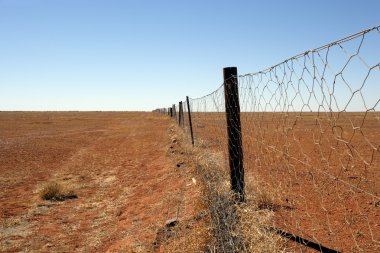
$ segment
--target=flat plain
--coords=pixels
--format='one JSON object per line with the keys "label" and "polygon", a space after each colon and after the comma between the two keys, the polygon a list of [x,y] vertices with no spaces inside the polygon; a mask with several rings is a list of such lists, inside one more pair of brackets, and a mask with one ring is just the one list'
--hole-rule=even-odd
{"label": "flat plain", "polygon": [[[169,130],[173,122],[167,117],[151,113],[117,112],[0,112],[0,119],[0,252],[162,252],[162,245],[157,245],[157,233],[164,225],[167,220],[177,216],[179,210],[181,219],[191,212],[192,205],[183,205],[178,209],[179,197],[182,202],[196,198],[195,187],[185,188],[191,181],[191,175],[177,173],[175,157],[168,150],[168,145],[172,144]],[[51,201],[41,199],[40,192],[50,182],[56,182],[73,191],[78,197],[64,201]]]}
{"label": "flat plain", "polygon": [[[168,247],[159,244],[160,233],[166,221],[180,215],[186,227],[196,226],[193,218],[199,210],[200,190],[193,183],[193,174],[187,168],[186,152],[175,150],[176,140],[174,122],[166,116],[152,113],[117,112],[0,112],[0,218],[0,252],[169,252]],[[273,227],[339,252],[380,252],[380,238],[380,133],[378,113],[343,113],[339,115],[307,113],[241,113],[246,189],[248,196],[262,196],[264,203],[261,208],[273,211]],[[227,161],[227,145],[225,119],[224,113],[193,113],[193,123],[197,146],[213,151],[222,162]],[[64,201],[49,201],[40,199],[40,191],[51,181],[60,183],[74,191],[78,198]],[[184,233],[186,229],[177,233],[183,235],[173,240],[182,247],[174,248],[174,252],[193,252],[183,248],[190,243],[183,243],[192,235]],[[299,244],[288,244],[287,250],[291,252],[310,252],[310,248],[303,247]],[[201,239],[194,232],[194,241]]]}

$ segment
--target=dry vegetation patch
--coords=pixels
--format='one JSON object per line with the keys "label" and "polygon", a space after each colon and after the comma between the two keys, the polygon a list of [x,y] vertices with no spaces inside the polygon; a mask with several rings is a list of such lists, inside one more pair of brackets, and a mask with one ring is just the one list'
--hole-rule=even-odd
{"label": "dry vegetation patch", "polygon": [[184,244],[191,245],[192,251],[188,248],[185,249],[191,251],[181,251],[178,249],[184,249],[177,246],[168,252],[266,252],[270,253],[279,252],[284,252],[284,239],[269,229],[273,222],[272,218],[277,207],[275,197],[271,192],[261,191],[254,195],[246,195],[247,200],[246,203],[236,205],[235,198],[230,190],[229,174],[224,162],[224,154],[212,152],[207,147],[204,142],[200,141],[195,147],[192,147],[189,141],[179,128],[175,126],[169,149],[169,153],[180,154],[184,155],[180,158],[185,161],[186,166],[191,165],[194,169],[193,173],[197,176],[197,182],[200,186],[201,192],[198,196],[203,207],[203,214],[206,216],[203,219],[202,228],[193,231],[184,238],[179,235],[186,229],[180,229],[187,226],[180,222],[176,227],[170,229],[164,233],[167,239],[172,237],[173,245]]}
{"label": "dry vegetation patch", "polygon": [[45,200],[56,201],[64,201],[68,199],[73,199],[77,198],[77,196],[72,189],[71,189],[67,186],[65,186],[55,181],[51,182],[50,182],[43,187],[40,193],[40,195],[41,199]]}
{"label": "dry vegetation patch", "polygon": [[210,243],[210,252],[266,252],[270,253],[279,252],[284,252],[284,239],[269,229],[272,225],[275,208],[275,197],[269,192],[259,192],[255,195],[246,195],[246,203],[237,204],[235,201],[236,198],[230,190],[228,170],[222,163],[222,157],[209,152],[203,148],[196,147],[194,151],[196,161],[197,161],[199,173],[203,176],[203,181],[206,190],[204,197],[211,214],[212,222],[213,239]]}

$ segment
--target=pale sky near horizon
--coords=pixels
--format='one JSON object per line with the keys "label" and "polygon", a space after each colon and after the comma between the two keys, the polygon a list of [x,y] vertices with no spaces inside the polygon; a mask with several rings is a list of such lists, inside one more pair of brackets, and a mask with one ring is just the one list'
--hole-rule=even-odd
{"label": "pale sky near horizon", "polygon": [[0,110],[151,110],[158,107],[166,107],[183,99],[187,95],[194,98],[210,93],[222,84],[222,67],[237,66],[240,74],[256,72],[282,61],[289,57],[360,31],[380,24],[380,1],[373,0],[351,1],[326,0],[320,1],[254,1],[194,0],[190,1],[168,0],[155,1],[135,0],[0,0]]}

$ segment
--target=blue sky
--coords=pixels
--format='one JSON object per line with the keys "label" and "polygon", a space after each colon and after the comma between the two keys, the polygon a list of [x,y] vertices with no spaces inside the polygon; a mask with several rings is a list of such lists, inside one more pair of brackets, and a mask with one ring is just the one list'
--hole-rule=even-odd
{"label": "blue sky", "polygon": [[240,74],[259,71],[301,52],[314,48],[356,32],[380,24],[380,0],[346,1],[246,1],[166,0],[158,1],[134,0],[0,0],[0,110],[150,110],[177,102],[187,96],[198,97],[211,92],[222,84],[222,67],[237,66]]}

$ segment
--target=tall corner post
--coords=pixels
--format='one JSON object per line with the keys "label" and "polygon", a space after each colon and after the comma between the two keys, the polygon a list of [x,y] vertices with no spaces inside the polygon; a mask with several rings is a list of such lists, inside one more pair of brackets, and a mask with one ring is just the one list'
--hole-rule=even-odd
{"label": "tall corner post", "polygon": [[242,137],[241,132],[240,109],[238,89],[237,67],[229,67],[223,69],[224,79],[224,83],[225,103],[227,124],[228,140],[229,163],[230,169],[230,175],[231,189],[236,195],[239,202],[245,202],[245,196],[244,167],[243,160]]}

